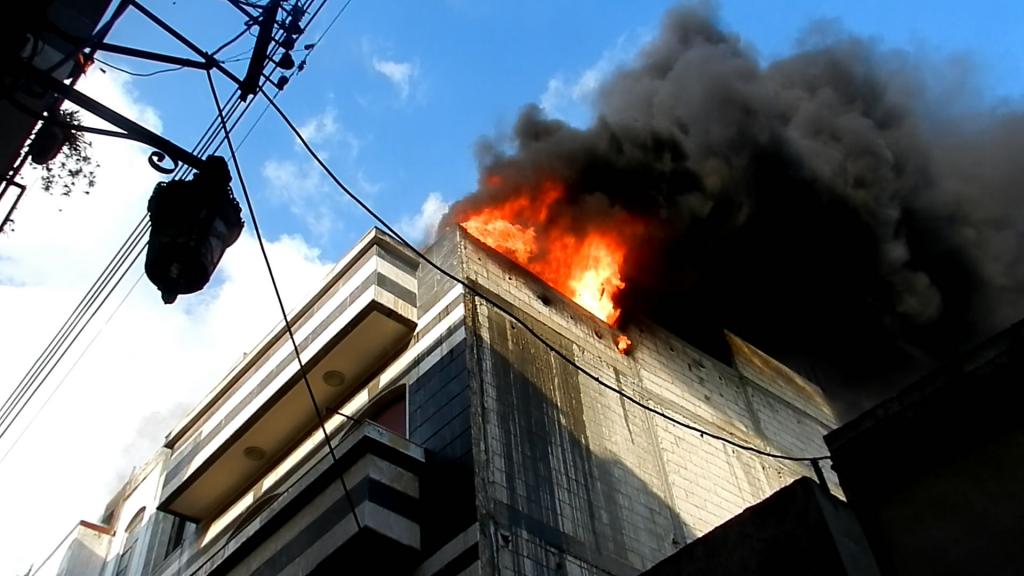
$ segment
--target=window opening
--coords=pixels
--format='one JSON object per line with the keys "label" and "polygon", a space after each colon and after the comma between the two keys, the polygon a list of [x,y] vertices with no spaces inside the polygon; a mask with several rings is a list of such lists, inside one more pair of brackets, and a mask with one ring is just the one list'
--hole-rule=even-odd
{"label": "window opening", "polygon": [[116,576],[123,576],[128,573],[133,559],[134,549],[138,539],[138,530],[141,524],[145,514],[145,506],[137,511],[127,525],[125,531],[125,538],[121,553],[118,559],[114,574]]}
{"label": "window opening", "polygon": [[403,437],[407,437],[407,400],[406,387],[402,386],[398,391],[383,398],[370,408],[370,414],[366,419]]}
{"label": "window opening", "polygon": [[187,521],[179,517],[173,516],[166,548],[165,549],[164,558],[168,557],[182,545]]}

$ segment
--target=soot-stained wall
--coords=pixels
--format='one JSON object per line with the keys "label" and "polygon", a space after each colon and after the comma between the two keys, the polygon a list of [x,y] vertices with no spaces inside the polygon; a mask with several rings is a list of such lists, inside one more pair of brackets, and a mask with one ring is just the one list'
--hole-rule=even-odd
{"label": "soot-stained wall", "polygon": [[[761,458],[681,428],[630,403],[587,378],[482,298],[466,297],[467,352],[474,452],[481,533],[481,567],[484,574],[633,574],[648,567],[798,477],[813,475],[804,465]],[[471,239],[460,235],[462,269],[468,281],[524,318],[552,344],[611,385],[685,421],[759,447],[790,454],[825,454],[822,434],[834,426],[827,408],[810,400],[802,407],[799,394],[782,395],[693,349],[653,324],[635,324],[626,330],[635,347],[629,356],[618,355],[612,343],[615,331],[517,267]]]}

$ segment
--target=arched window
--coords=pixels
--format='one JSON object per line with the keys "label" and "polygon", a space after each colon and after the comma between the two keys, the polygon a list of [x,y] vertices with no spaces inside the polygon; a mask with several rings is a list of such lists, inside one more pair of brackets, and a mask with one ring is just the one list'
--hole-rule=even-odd
{"label": "arched window", "polygon": [[114,572],[115,576],[123,576],[128,574],[132,563],[135,546],[138,540],[139,530],[145,515],[145,507],[138,510],[128,523],[125,529],[125,535],[121,553],[118,559],[116,568]]}
{"label": "arched window", "polygon": [[367,408],[366,419],[403,437],[407,437],[407,401],[406,386],[402,385],[386,392],[378,398]]}

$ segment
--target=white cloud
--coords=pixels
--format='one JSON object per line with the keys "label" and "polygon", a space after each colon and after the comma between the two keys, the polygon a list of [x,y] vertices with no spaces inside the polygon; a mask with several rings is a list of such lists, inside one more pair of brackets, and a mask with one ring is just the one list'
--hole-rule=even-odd
{"label": "white cloud", "polygon": [[604,51],[597,61],[577,76],[568,78],[561,74],[549,79],[544,92],[540,98],[540,104],[549,116],[557,117],[574,124],[583,124],[590,120],[590,108],[602,83],[606,79],[619,67],[633,57],[639,47],[645,44],[649,38],[649,32],[639,32],[620,37],[614,46]]}
{"label": "white cloud", "polygon": [[263,174],[268,180],[272,187],[270,194],[275,195],[300,197],[307,191],[319,191],[325,189],[325,184],[319,170],[310,170],[308,166],[301,166],[297,161],[272,159],[265,162],[262,170]]}
{"label": "white cloud", "polygon": [[340,217],[335,213],[339,197],[332,194],[319,168],[309,161],[299,162],[291,160],[270,159],[263,164],[262,171],[269,187],[266,195],[285,204],[292,214],[302,220],[320,242],[326,240],[328,236],[340,223]]}
{"label": "white cloud", "polygon": [[608,59],[603,58],[582,73],[573,81],[567,81],[562,75],[549,79],[545,92],[541,95],[541,106],[552,113],[556,113],[568,103],[587,105],[591,103],[600,83],[612,69]]}
{"label": "white cloud", "polygon": [[[395,51],[394,46],[389,43],[365,35],[361,40],[361,49],[364,57],[372,70],[381,75],[393,85],[402,104],[406,103],[410,96],[415,96],[417,100],[423,97],[424,88],[418,63],[414,60],[401,60],[391,56]],[[356,94],[356,100],[364,107],[372,106],[372,99]]]}
{"label": "white cloud", "polygon": [[367,197],[372,197],[377,195],[383,187],[383,183],[378,181],[371,180],[361,168],[355,172],[353,187],[354,192],[367,200]]}
{"label": "white cloud", "polygon": [[[248,231],[226,254],[209,288],[200,294],[182,297],[172,306],[163,305],[155,288],[143,278],[117,315],[105,323],[112,305],[104,309],[65,360],[75,359],[84,344],[103,327],[94,344],[0,466],[0,509],[5,513],[0,528],[0,574],[23,573],[30,564],[38,563],[79,519],[97,520],[104,506],[132,466],[141,464],[161,443],[170,426],[196,403],[250,347],[280,320],[257,244]],[[0,335],[0,394],[5,398],[130,230],[145,212],[145,203],[158,175],[147,166],[148,150],[124,141],[96,138],[93,152],[101,164],[96,188],[90,196],[54,197],[30,188],[17,213],[15,232],[0,236],[0,315],[5,321]],[[287,236],[269,241],[268,250],[288,306],[299,304],[330,268],[300,237]],[[129,84],[119,76],[93,74],[81,84],[89,93],[151,126],[159,127],[159,118],[152,109],[135,102]],[[36,412],[39,403],[67,371],[67,360],[52,376],[20,423]],[[140,262],[108,304],[115,304],[141,270]],[[0,456],[22,429],[17,428],[0,442]]]}
{"label": "white cloud", "polygon": [[387,78],[397,89],[400,97],[403,101],[407,99],[410,93],[411,83],[418,73],[416,65],[410,62],[404,62],[379,58],[374,56],[372,60],[372,65],[375,70]]}
{"label": "white cloud", "polygon": [[404,217],[400,220],[397,226],[398,231],[411,242],[418,244],[431,242],[434,238],[439,221],[448,211],[449,205],[439,193],[432,192],[425,199],[417,214]]}
{"label": "white cloud", "polygon": [[298,127],[300,132],[306,140],[312,144],[322,143],[329,140],[338,133],[339,127],[336,119],[337,113],[333,107],[328,107],[321,113],[307,120]]}
{"label": "white cloud", "polygon": [[[337,111],[333,106],[329,106],[320,113],[310,118],[297,127],[305,139],[312,145],[319,146],[318,152],[324,159],[328,158],[331,150],[327,145],[340,143],[349,162],[354,162],[362,149],[362,141],[352,133],[345,129],[341,122],[337,119]],[[295,141],[295,149],[305,153],[297,137]]]}

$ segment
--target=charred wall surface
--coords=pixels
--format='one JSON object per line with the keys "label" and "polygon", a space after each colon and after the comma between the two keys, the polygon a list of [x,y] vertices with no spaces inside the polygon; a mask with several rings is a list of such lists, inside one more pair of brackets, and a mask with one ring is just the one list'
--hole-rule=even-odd
{"label": "charred wall surface", "polygon": [[[632,574],[644,569],[800,476],[811,476],[810,469],[800,464],[764,459],[678,427],[636,406],[585,377],[513,321],[479,297],[466,296],[466,323],[481,541],[481,563],[485,574],[596,573]],[[615,352],[613,330],[518,267],[467,236],[459,234],[465,278],[523,318],[548,341],[605,381],[646,403],[704,428],[768,450],[801,455],[826,453],[822,437],[835,424],[824,400],[793,401],[801,394],[781,395],[699,352],[654,324],[639,322],[628,332],[635,345],[628,357]]]}

